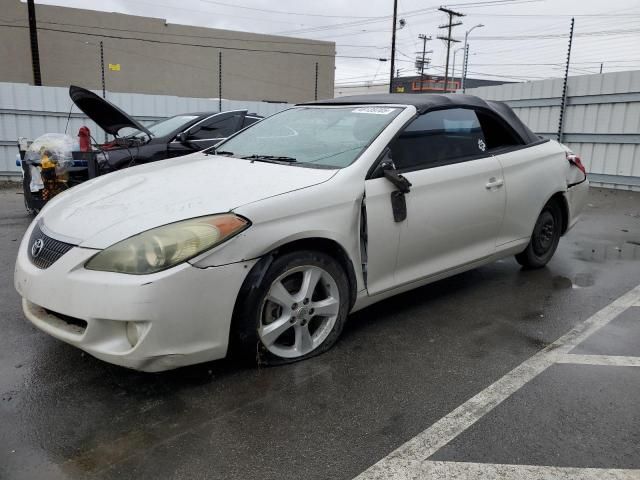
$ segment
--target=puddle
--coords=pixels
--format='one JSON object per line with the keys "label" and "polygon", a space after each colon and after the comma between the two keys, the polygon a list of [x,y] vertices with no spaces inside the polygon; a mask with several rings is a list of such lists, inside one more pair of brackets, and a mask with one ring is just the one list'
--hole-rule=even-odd
{"label": "puddle", "polygon": [[576,258],[589,262],[601,262],[621,260],[640,260],[640,242],[632,241],[628,241],[621,245],[609,244],[584,244],[580,245],[581,249],[576,254]]}
{"label": "puddle", "polygon": [[593,286],[595,282],[593,275],[590,273],[585,272],[576,274],[573,279],[567,277],[561,276],[555,276],[552,281],[553,289],[578,289]]}
{"label": "puddle", "polygon": [[555,289],[569,289],[573,287],[573,283],[571,279],[563,276],[558,276],[554,277],[552,282],[554,290]]}
{"label": "puddle", "polygon": [[572,288],[580,288],[593,286],[595,282],[593,275],[590,273],[580,273],[576,274]]}

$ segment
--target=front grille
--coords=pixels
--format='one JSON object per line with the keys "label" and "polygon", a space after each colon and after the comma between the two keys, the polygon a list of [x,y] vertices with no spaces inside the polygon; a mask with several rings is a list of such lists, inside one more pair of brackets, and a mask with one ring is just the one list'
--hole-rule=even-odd
{"label": "front grille", "polygon": [[28,254],[30,259],[35,266],[41,269],[45,269],[50,266],[71,249],[74,245],[59,241],[48,236],[42,232],[38,223],[34,229],[29,240],[28,247]]}

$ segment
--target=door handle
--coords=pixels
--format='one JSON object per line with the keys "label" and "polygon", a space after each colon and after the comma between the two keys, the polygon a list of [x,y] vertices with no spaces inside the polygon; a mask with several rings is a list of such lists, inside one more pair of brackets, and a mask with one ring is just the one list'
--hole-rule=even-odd
{"label": "door handle", "polygon": [[486,185],[486,189],[492,189],[502,187],[504,183],[504,179],[496,179],[495,177],[491,177]]}

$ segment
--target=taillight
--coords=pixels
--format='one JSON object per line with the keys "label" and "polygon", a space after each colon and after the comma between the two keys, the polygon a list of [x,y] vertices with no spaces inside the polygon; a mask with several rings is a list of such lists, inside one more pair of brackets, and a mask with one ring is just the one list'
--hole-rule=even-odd
{"label": "taillight", "polygon": [[569,162],[570,163],[578,168],[582,173],[587,174],[586,169],[582,163],[580,157],[577,155],[571,152],[566,152],[566,157]]}

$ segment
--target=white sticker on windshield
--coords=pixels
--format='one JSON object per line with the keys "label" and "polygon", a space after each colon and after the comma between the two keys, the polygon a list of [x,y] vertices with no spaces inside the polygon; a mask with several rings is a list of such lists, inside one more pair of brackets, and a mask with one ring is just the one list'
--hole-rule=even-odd
{"label": "white sticker on windshield", "polygon": [[390,113],[394,111],[394,109],[392,108],[378,107],[360,107],[353,110],[352,113],[363,113],[372,114],[385,115]]}

